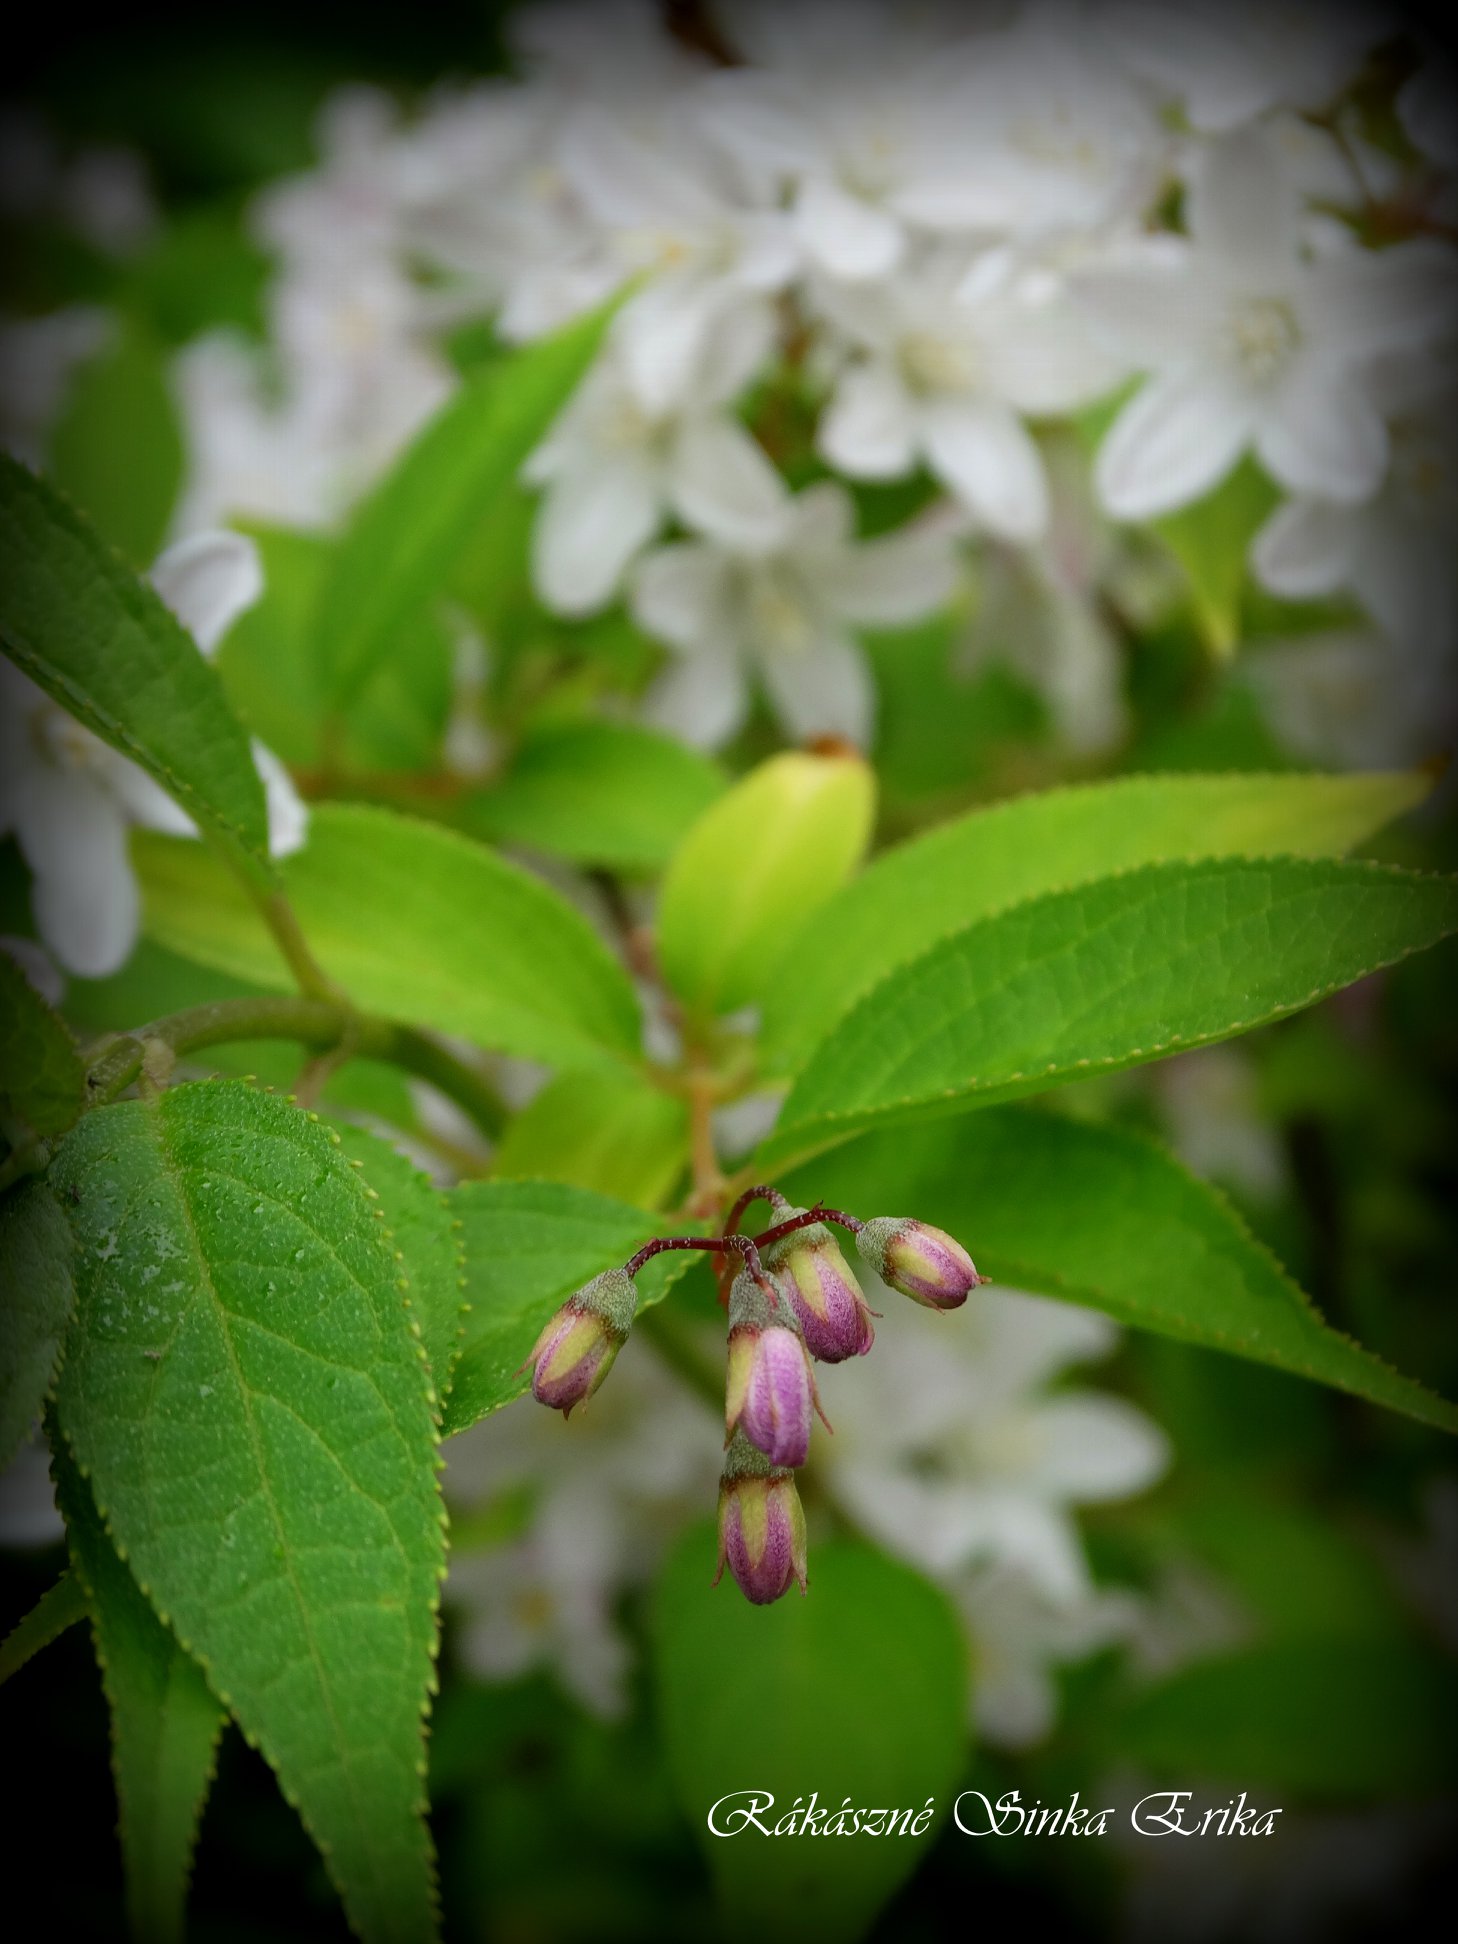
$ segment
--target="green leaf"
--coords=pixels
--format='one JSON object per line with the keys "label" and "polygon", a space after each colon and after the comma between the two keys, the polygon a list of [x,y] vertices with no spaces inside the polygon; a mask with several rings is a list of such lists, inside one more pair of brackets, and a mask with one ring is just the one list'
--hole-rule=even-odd
{"label": "green leaf", "polygon": [[0,456],[0,644],[21,670],[108,744],[139,765],[256,880],[271,882],[264,797],[245,733],[230,711],[216,672],[150,586],[134,577],[70,503],[10,458]]}
{"label": "green leaf", "polygon": [[984,1273],[1007,1285],[1099,1308],[1123,1323],[1253,1360],[1370,1400],[1439,1428],[1458,1432],[1458,1410],[1328,1326],[1271,1253],[1255,1238],[1221,1195],[1144,1137],[1036,1109],[1000,1107],[951,1121],[866,1135],[789,1179],[785,1192],[806,1201],[817,1196],[862,1216],[914,1214],[959,1237]]}
{"label": "green leaf", "polygon": [[[247,726],[288,763],[308,768],[324,764],[325,706],[313,627],[319,592],[336,551],[336,541],[314,532],[249,526],[262,558],[265,586],[262,598],[234,624],[214,659],[230,696]],[[451,701],[453,644],[438,617],[419,611],[396,632],[390,656],[378,665],[346,710],[332,757],[337,765],[360,770],[412,770],[433,768]]]}
{"label": "green leaf", "polygon": [[161,349],[150,332],[135,318],[119,319],[109,343],[75,375],[50,441],[51,471],[55,481],[139,570],[148,567],[163,544],[184,471],[183,442]]}
{"label": "green leaf", "polygon": [[[639,1042],[638,1006],[628,977],[586,922],[542,881],[455,832],[373,807],[321,802],[312,813],[308,845],[282,866],[286,891],[313,953],[355,1002],[369,1010],[459,1035],[502,1050],[559,1064],[589,1064],[636,1055]],[[248,900],[198,845],[142,831],[133,840],[148,935],[185,956],[275,990],[292,989],[290,973]]]}
{"label": "green leaf", "polygon": [[468,381],[422,432],[382,484],[355,513],[322,591],[316,624],[327,695],[340,706],[356,693],[412,613],[444,590],[456,561],[497,497],[514,493],[518,471],[595,357],[610,311],[598,310]]}
{"label": "green leaf", "polygon": [[67,1571],[43,1594],[36,1604],[12,1629],[0,1646],[0,1684],[6,1682],[35,1656],[73,1625],[86,1618],[89,1610],[84,1589],[74,1574]]}
{"label": "green leaf", "polygon": [[[653,1233],[654,1222],[644,1211],[577,1188],[550,1182],[493,1182],[461,1184],[449,1197],[463,1226],[469,1311],[465,1341],[445,1415],[443,1435],[450,1436],[529,1390],[531,1376],[518,1370],[548,1318],[571,1293],[604,1269],[622,1265]],[[641,1310],[660,1300],[692,1259],[686,1252],[653,1258],[637,1279]]]}
{"label": "green leaf", "polygon": [[690,824],[722,793],[725,778],[720,766],[668,737],[628,724],[581,722],[539,729],[522,745],[503,781],[470,800],[466,814],[473,833],[499,841],[524,843],[578,862],[631,871],[649,871],[662,867]]}
{"label": "green leaf", "polygon": [[85,1070],[68,1029],[31,984],[12,958],[0,951],[0,1102],[39,1135],[62,1133],[75,1120],[85,1102]]}
{"label": "green leaf", "polygon": [[1247,579],[1250,543],[1280,499],[1280,493],[1258,465],[1247,456],[1216,490],[1192,505],[1152,521],[1150,526],[1167,544],[1187,575],[1196,620],[1211,651],[1223,660],[1232,654],[1239,640],[1242,595]]}
{"label": "green leaf", "polygon": [[368,1194],[376,1198],[385,1215],[385,1235],[395,1252],[400,1279],[408,1285],[404,1298],[424,1342],[433,1378],[437,1418],[448,1398],[461,1345],[466,1307],[464,1296],[464,1252],[458,1220],[447,1196],[388,1142],[361,1128],[341,1123],[332,1130],[347,1160],[361,1172]]}
{"label": "green leaf", "polygon": [[161,1617],[262,1752],[321,1848],[354,1928],[368,1942],[433,1936],[431,1848],[423,1819],[423,1717],[433,1679],[436,1595],[444,1553],[428,1366],[407,1314],[381,1212],[321,1125],[280,1101],[236,1082],[208,1082],[94,1111],[70,1134],[52,1165],[79,1239],[80,1286],[55,1413],[113,1537]]}
{"label": "green leaf", "polygon": [[138,1944],[173,1944],[183,1936],[186,1892],[201,1814],[215,1770],[217,1745],[227,1717],[200,1670],[159,1619],[110,1540],[86,1482],[62,1446],[54,1460],[59,1502],[66,1522],[74,1576],[84,1587],[111,1720],[111,1743],[130,1928]]}
{"label": "green leaf", "polygon": [[684,1000],[701,1016],[729,1011],[766,996],[773,986],[787,930],[800,927],[854,871],[869,840],[875,805],[875,775],[857,754],[818,755],[793,752],[767,760],[710,807],[690,829],[671,860],[663,884],[658,916],[658,950],[665,977]]}
{"label": "green leaf", "polygon": [[0,1286],[6,1293],[0,1305],[0,1470],[7,1466],[39,1416],[59,1366],[62,1344],[75,1300],[75,1252],[70,1227],[47,1184],[33,1179],[11,1189],[0,1200]]}
{"label": "green leaf", "polygon": [[560,1075],[511,1120],[493,1158],[493,1173],[500,1179],[546,1178],[589,1189],[651,1211],[662,1206],[684,1172],[688,1156],[688,1118],[686,1102],[635,1076],[591,1072]]}
{"label": "green leaf", "polygon": [[[1452,1786],[1451,1720],[1458,1703],[1458,1680],[1449,1661],[1415,1640],[1408,1643],[1305,1640],[1262,1643],[1240,1653],[1197,1662],[1134,1699],[1112,1728],[1119,1757],[1180,1788],[1205,1780],[1231,1790],[1280,1792],[1258,1806],[1279,1807],[1282,1793],[1320,1802],[1422,1797]],[[1223,1803],[1196,1800],[1185,1811]]]}
{"label": "green leaf", "polygon": [[[711,1589],[715,1539],[707,1526],[689,1533],[669,1559],[659,1588],[654,1627],[655,1679],[670,1774],[681,1808],[706,1852],[730,1934],[850,1940],[863,1936],[897,1886],[912,1873],[941,1834],[966,1748],[967,1651],[957,1619],[944,1595],[912,1571],[863,1545],[832,1541],[811,1550],[808,1597],[790,1593],[769,1608],[749,1605],[728,1577]],[[770,1829],[800,1802],[834,1814],[844,1805],[915,1815],[935,1804],[921,1834],[768,1837],[751,1825],[728,1837],[710,1835],[706,1818],[719,1805],[720,1826],[733,1829],[732,1811],[750,1806],[750,1795],[775,1799],[757,1812]]]}
{"label": "green leaf", "polygon": [[1140,776],[1023,796],[973,812],[883,853],[802,930],[786,956],[795,973],[776,982],[765,1002],[764,1039],[784,1067],[796,1064],[835,1019],[897,965],[907,963],[953,931],[1023,900],[1149,863],[1218,856],[1339,855],[1424,799],[1432,785],[1420,774],[1366,775],[1220,775]]}
{"label": "green leaf", "polygon": [[1452,883],[1373,864],[1280,858],[1153,865],[1024,903],[956,933],[886,978],[837,1023],[795,1082],[766,1153],[774,1159],[814,1153],[877,1121],[923,1117],[967,1100],[988,1104],[1240,1034],[1305,1007],[1343,986],[1440,940],[1458,927],[1458,896]]}

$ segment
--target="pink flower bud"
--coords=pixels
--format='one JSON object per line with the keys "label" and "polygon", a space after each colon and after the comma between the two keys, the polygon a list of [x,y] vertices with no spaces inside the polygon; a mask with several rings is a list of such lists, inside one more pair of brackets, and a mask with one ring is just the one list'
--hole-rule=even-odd
{"label": "pink flower bud", "polygon": [[587,1401],[604,1380],[629,1331],[636,1309],[638,1291],[624,1269],[606,1271],[575,1292],[547,1323],[520,1369],[533,1364],[532,1391],[538,1401],[569,1416],[574,1407]]}
{"label": "pink flower bud", "polygon": [[859,1254],[886,1284],[925,1306],[941,1311],[962,1306],[970,1290],[983,1281],[966,1250],[950,1235],[917,1219],[880,1217],[865,1223],[856,1236]]}
{"label": "pink flower bud", "polygon": [[774,1465],[741,1434],[732,1439],[721,1473],[717,1586],[726,1562],[746,1598],[757,1604],[770,1604],[786,1592],[793,1578],[803,1595],[807,1587],[805,1519],[791,1471]]}
{"label": "pink flower bud", "polygon": [[[821,1362],[834,1363],[868,1352],[874,1342],[873,1314],[830,1229],[819,1222],[772,1243],[763,1258],[791,1302],[810,1353]],[[788,1210],[787,1214],[801,1214],[804,1210]]]}
{"label": "pink flower bud", "polygon": [[808,1351],[795,1325],[787,1297],[772,1311],[766,1294],[747,1270],[737,1276],[731,1290],[726,1393],[726,1442],[738,1429],[776,1465],[798,1467],[807,1459],[812,1408],[817,1402]]}

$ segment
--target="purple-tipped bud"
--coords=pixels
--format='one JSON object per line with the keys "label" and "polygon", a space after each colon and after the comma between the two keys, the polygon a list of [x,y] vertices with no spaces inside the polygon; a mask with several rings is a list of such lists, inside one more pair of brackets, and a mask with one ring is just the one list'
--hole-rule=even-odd
{"label": "purple-tipped bud", "polygon": [[726,1562],[744,1595],[755,1604],[769,1604],[781,1597],[794,1579],[803,1595],[807,1585],[805,1518],[791,1471],[774,1465],[741,1434],[735,1437],[727,1451],[721,1476],[717,1586]]}
{"label": "purple-tipped bud", "polygon": [[637,1304],[637,1288],[624,1269],[616,1269],[602,1273],[573,1294],[546,1325],[521,1369],[533,1364],[532,1391],[538,1401],[569,1416],[574,1407],[585,1402],[603,1382],[631,1327]]}
{"label": "purple-tipped bud", "polygon": [[[766,1266],[775,1272],[777,1284],[789,1298],[811,1354],[821,1362],[834,1363],[868,1352],[874,1342],[873,1314],[830,1229],[818,1222],[772,1243],[764,1255]],[[785,1212],[792,1215],[806,1212],[798,1209]]]}
{"label": "purple-tipped bud", "polygon": [[787,1297],[771,1310],[769,1298],[747,1270],[737,1276],[730,1293],[726,1410],[726,1443],[738,1429],[777,1466],[802,1466],[808,1455],[811,1413],[816,1401],[813,1376],[806,1347],[798,1332]]}
{"label": "purple-tipped bud", "polygon": [[917,1219],[878,1217],[864,1224],[856,1237],[859,1254],[886,1284],[925,1306],[941,1311],[962,1306],[970,1290],[986,1279],[980,1276],[966,1250],[950,1235]]}

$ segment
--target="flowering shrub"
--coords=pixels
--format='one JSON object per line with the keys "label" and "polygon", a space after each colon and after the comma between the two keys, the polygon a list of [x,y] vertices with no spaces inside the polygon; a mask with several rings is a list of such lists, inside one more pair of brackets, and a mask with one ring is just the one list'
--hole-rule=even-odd
{"label": "flowering shrub", "polygon": [[[1419,1331],[1392,1342],[1370,1300],[1327,1323],[1268,1246],[1294,1163],[1259,1116],[1280,1056],[1204,1050],[1301,1014],[1362,1036],[1377,976],[1458,930],[1442,847],[1412,821],[1451,723],[1457,273],[1442,62],[1378,13],[1131,5],[529,6],[510,17],[510,71],[411,98],[348,87],[324,103],[315,167],[259,186],[244,220],[272,267],[251,332],[218,301],[164,331],[159,268],[186,225],[149,206],[135,169],[56,157],[16,122],[20,217],[88,237],[107,278],[2,327],[0,822],[4,852],[1,1460],[46,1445],[68,1562],[4,1648],[6,1673],[85,1617],[105,1676],[132,1929],[178,1935],[196,1830],[229,1721],[263,1754],[365,1940],[433,1936],[440,1918],[423,1776],[446,1602],[446,1682],[548,1668],[593,1716],[629,1711],[643,1586],[668,1768],[691,1821],[747,1781],[803,1792],[885,1773],[918,1804],[966,1772],[965,1725],[1011,1762],[1055,1733],[1065,1664],[1099,1689],[1118,1758],[1160,1765],[1159,1676],[1248,1640],[1166,1531],[1225,1530],[1200,1501],[1088,1530],[1201,1451],[1222,1483],[1257,1366],[1410,1421],[1412,1443],[1458,1426]],[[859,1934],[920,1858],[919,1837],[794,1869],[708,1844],[724,1908],[758,1922],[811,1894],[831,1936]],[[1124,1348],[1117,1388],[1067,1388],[1063,1368]],[[1214,1352],[1183,1392],[1156,1379],[1172,1343]],[[764,1717],[763,1774],[738,1772],[748,1694]],[[1400,1661],[1404,1635],[1372,1625],[1371,1659]],[[846,1691],[895,1696],[872,1722]],[[1325,1296],[1336,1272],[1293,1246]]]}

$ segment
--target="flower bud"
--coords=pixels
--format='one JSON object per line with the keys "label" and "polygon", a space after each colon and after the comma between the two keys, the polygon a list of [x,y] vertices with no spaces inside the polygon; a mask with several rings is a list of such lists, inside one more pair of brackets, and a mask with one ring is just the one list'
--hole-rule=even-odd
{"label": "flower bud", "polygon": [[538,1401],[569,1416],[574,1407],[586,1401],[603,1382],[631,1327],[637,1304],[636,1286],[623,1268],[602,1273],[573,1294],[548,1322],[520,1370],[533,1363],[532,1391]]}
{"label": "flower bud", "polygon": [[[764,1255],[766,1267],[775,1273],[777,1284],[789,1298],[811,1354],[822,1363],[835,1363],[869,1351],[875,1338],[871,1312],[830,1228],[818,1222],[772,1243]],[[806,1212],[799,1209],[786,1211],[787,1216]]]}
{"label": "flower bud", "polygon": [[950,1235],[917,1219],[878,1217],[864,1224],[856,1236],[859,1254],[886,1284],[925,1306],[941,1311],[961,1307],[971,1289],[987,1279],[980,1276],[966,1250]]}
{"label": "flower bud", "polygon": [[726,1413],[726,1443],[738,1429],[776,1465],[795,1467],[805,1463],[808,1453],[812,1407],[818,1403],[807,1349],[798,1331],[787,1297],[773,1311],[765,1293],[747,1269],[737,1276],[730,1293]]}
{"label": "flower bud", "polygon": [[791,1470],[775,1466],[741,1434],[735,1436],[725,1456],[720,1488],[718,1569],[713,1583],[717,1586],[726,1562],[745,1596],[755,1604],[770,1604],[786,1592],[793,1577],[803,1596],[807,1584],[805,1519]]}

